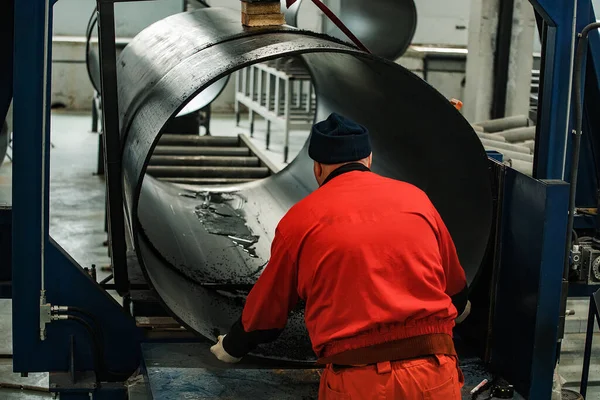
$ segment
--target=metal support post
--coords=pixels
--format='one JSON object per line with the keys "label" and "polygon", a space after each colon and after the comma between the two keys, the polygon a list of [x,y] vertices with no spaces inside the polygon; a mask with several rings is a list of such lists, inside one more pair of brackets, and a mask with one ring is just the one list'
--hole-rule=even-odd
{"label": "metal support post", "polygon": [[105,171],[108,197],[109,227],[109,243],[116,288],[118,293],[123,296],[129,289],[128,273],[126,262],[126,247],[123,202],[121,160],[121,145],[119,127],[115,34],[114,4],[110,2],[97,1],[98,8],[99,46],[101,62],[101,81],[103,101],[102,107],[103,115],[103,131],[105,159]]}
{"label": "metal support post", "polygon": [[290,127],[291,112],[290,111],[291,107],[292,95],[292,83],[289,78],[285,80],[285,91],[284,114],[285,121],[284,134],[284,150],[283,148],[284,156],[284,163],[288,162],[289,145]]}
{"label": "metal support post", "polygon": [[[255,77],[254,75],[255,71],[255,67],[253,66],[249,66],[251,67],[248,67],[250,71],[250,81],[249,96],[251,100],[254,100],[255,93],[254,91]],[[250,132],[250,136],[253,137],[254,129],[254,122],[255,118],[254,113],[252,109],[249,109],[249,114]]]}
{"label": "metal support post", "polygon": [[596,321],[600,321],[600,317],[596,298],[600,299],[600,291],[596,291],[590,298],[589,310],[588,317],[586,335],[583,363],[582,376],[580,386],[580,394],[586,399],[589,376],[589,370],[591,359],[593,335]]}
{"label": "metal support post", "polygon": [[44,271],[46,254],[45,249],[48,242],[49,162],[49,89],[50,48],[49,41],[51,29],[51,6],[48,1],[40,0],[14,1],[14,65],[20,67],[14,69],[14,124],[13,157],[17,161],[13,166],[13,222],[12,226],[13,280],[13,310],[20,310],[13,313],[13,329],[22,333],[13,337],[14,371],[24,371],[29,367],[27,359],[33,345],[40,343],[40,339],[45,339],[45,324],[40,323],[40,302],[45,302]]}
{"label": "metal support post", "polygon": [[[235,71],[235,93],[239,93],[240,88],[241,74],[244,72],[239,71]],[[236,119],[236,126],[239,126],[240,118],[240,114],[239,101],[235,98],[234,104],[234,108]]]}
{"label": "metal support post", "polygon": [[576,0],[561,1],[553,0],[530,0],[539,17],[543,20],[542,27],[542,64],[540,80],[539,108],[537,126],[535,155],[533,177],[540,179],[564,179],[566,160],[568,137],[570,130],[570,104],[572,85],[572,73],[574,49],[575,31]]}

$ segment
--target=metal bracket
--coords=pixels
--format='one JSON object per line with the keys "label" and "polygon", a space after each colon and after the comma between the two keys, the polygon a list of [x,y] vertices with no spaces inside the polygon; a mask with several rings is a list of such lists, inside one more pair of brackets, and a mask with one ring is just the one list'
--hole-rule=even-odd
{"label": "metal bracket", "polygon": [[[52,308],[51,304],[42,302],[40,305],[40,340],[44,341],[46,338],[46,325],[52,321]],[[45,295],[40,299],[45,301]]]}

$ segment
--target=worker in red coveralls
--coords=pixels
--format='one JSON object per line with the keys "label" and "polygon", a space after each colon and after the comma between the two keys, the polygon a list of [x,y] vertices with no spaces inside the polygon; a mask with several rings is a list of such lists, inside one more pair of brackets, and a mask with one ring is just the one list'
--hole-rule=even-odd
{"label": "worker in red coveralls", "polygon": [[234,363],[261,343],[274,340],[285,326],[289,313],[300,299],[305,300],[305,322],[318,362],[326,366],[321,378],[319,399],[421,399],[460,400],[463,382],[451,334],[454,324],[467,316],[470,308],[464,271],[460,264],[453,241],[442,219],[425,193],[411,184],[382,177],[370,171],[372,156],[368,130],[364,127],[335,113],[313,126],[309,146],[309,155],[314,161],[314,175],[320,187],[289,210],[277,227],[271,250],[271,259],[249,294],[241,317],[211,350],[221,361]]}

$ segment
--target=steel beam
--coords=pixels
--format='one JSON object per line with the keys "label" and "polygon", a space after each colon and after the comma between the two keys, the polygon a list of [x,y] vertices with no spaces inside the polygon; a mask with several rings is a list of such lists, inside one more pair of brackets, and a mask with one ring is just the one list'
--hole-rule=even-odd
{"label": "steel beam", "polygon": [[117,91],[117,81],[115,35],[114,3],[98,0],[99,45],[101,64],[101,72],[103,133],[105,164],[105,172],[107,187],[107,202],[109,245],[113,271],[117,291],[121,296],[129,291],[128,273],[126,263],[126,253],[125,230],[121,173],[121,146],[119,120],[119,97]]}

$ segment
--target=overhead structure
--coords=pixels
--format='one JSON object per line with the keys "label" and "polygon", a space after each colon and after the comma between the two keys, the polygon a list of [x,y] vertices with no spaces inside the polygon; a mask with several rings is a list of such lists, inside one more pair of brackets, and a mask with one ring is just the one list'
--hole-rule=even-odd
{"label": "overhead structure", "polygon": [[[417,13],[415,4],[413,0],[373,0],[366,3],[361,0],[340,0],[329,6],[343,22],[362,42],[373,54],[392,60],[399,58],[408,48],[412,41],[417,25]],[[285,0],[281,3],[284,10],[287,25],[298,27],[298,13],[302,2],[311,2],[307,0],[297,0],[289,9],[285,9]],[[337,38],[347,41],[347,36],[330,21],[326,21],[326,33]]]}
{"label": "overhead structure", "polygon": [[[166,306],[184,325],[209,338],[226,331],[240,314],[248,290],[266,265],[276,224],[291,206],[317,188],[306,146],[287,168],[275,175],[256,182],[217,188],[201,188],[189,192],[146,175],[149,161],[159,140],[162,127],[200,94],[235,71],[251,64],[288,56],[300,56],[311,73],[318,104],[316,119],[322,120],[335,110],[363,124],[371,131],[374,156],[373,170],[382,175],[412,183],[424,190],[440,212],[454,239],[469,282],[475,279],[488,242],[492,217],[492,200],[487,158],[481,143],[469,124],[445,98],[420,78],[395,63],[366,53],[330,37],[285,26],[247,29],[240,26],[238,13],[232,10],[211,8],[171,16],[154,24],[139,34],[123,51],[118,63],[120,122],[123,144],[123,180],[127,218],[142,269]],[[304,361],[312,359],[309,342],[304,330],[302,310],[296,310],[282,339],[257,351],[258,355]]]}

